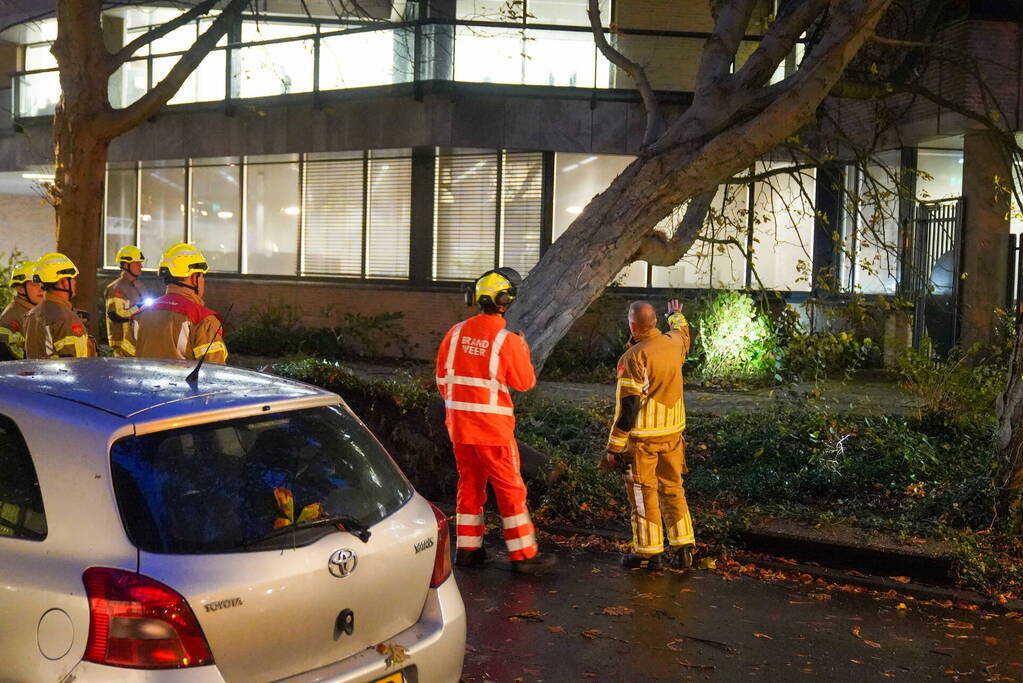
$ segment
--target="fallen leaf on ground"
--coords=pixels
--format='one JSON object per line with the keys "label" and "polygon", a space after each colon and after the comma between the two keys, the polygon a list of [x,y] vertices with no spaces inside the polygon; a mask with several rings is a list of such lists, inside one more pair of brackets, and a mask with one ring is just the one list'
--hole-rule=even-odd
{"label": "fallen leaf on ground", "polygon": [[552,626],[548,627],[548,630],[553,633],[560,633],[564,632],[564,627],[559,625],[555,625],[557,626]]}
{"label": "fallen leaf on ground", "polygon": [[874,641],[863,639],[863,642],[867,645],[871,647],[877,648],[881,648],[880,644]]}
{"label": "fallen leaf on ground", "polygon": [[699,560],[698,567],[701,569],[714,569],[718,566],[715,558],[706,557]]}
{"label": "fallen leaf on ground", "polygon": [[890,579],[897,582],[905,584],[910,582],[913,580],[907,576],[891,576]]}
{"label": "fallen leaf on ground", "polygon": [[861,637],[861,628],[858,626],[853,626],[850,631],[853,636],[859,638]]}
{"label": "fallen leaf on ground", "polygon": [[581,632],[580,636],[581,635],[585,638],[592,640],[596,639],[602,635],[602,631],[595,629],[589,629]]}
{"label": "fallen leaf on ground", "polygon": [[626,606],[613,606],[611,607],[605,607],[600,613],[607,616],[626,616],[634,613],[634,609]]}
{"label": "fallen leaf on ground", "polygon": [[635,596],[638,599],[647,600],[651,600],[660,596],[653,593],[640,593]]}
{"label": "fallen leaf on ground", "polygon": [[755,638],[766,639],[772,639],[772,637],[766,634],[760,633],[754,633]]}
{"label": "fallen leaf on ground", "polygon": [[698,670],[714,670],[716,666],[705,664],[696,664],[687,662],[684,660],[678,660],[678,664],[686,668]]}
{"label": "fallen leaf on ground", "polygon": [[809,597],[815,600],[829,600],[833,597],[829,594],[814,593],[809,595]]}
{"label": "fallen leaf on ground", "polygon": [[525,611],[507,617],[508,620],[514,622],[543,622],[544,620],[539,611]]}
{"label": "fallen leaf on ground", "polygon": [[974,625],[968,622],[953,621],[946,624],[946,628],[953,629],[962,629],[966,630],[973,629]]}
{"label": "fallen leaf on ground", "polygon": [[581,674],[583,678],[598,678],[598,674],[589,672],[585,672]]}

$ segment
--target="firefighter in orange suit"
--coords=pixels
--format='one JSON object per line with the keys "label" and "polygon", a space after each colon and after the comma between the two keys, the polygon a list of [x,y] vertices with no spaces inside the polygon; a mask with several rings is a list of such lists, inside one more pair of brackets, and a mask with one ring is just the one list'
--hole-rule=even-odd
{"label": "firefighter in orange suit", "polygon": [[35,262],[27,261],[17,265],[13,270],[8,284],[14,291],[14,298],[0,315],[0,360],[16,360],[25,358],[25,340],[24,335],[25,319],[29,311],[43,299],[43,291],[40,283],[33,279]]}
{"label": "firefighter in orange suit", "polygon": [[537,383],[528,346],[521,335],[507,331],[504,314],[515,297],[522,278],[511,268],[502,268],[486,272],[466,294],[467,304],[479,306],[482,313],[459,323],[449,330],[441,343],[436,362],[436,381],[446,406],[446,423],[453,446],[459,475],[456,504],[457,522],[456,564],[460,566],[479,566],[487,561],[483,544],[486,489],[488,481],[493,489],[502,519],[503,533],[513,571],[540,575],[553,564],[553,557],[539,555],[534,527],[527,508],[526,487],[520,472],[519,455],[514,435],[515,419],[510,390],[527,391]]}
{"label": "firefighter in orange suit", "polygon": [[166,293],[134,315],[133,324],[134,344],[138,358],[173,358],[191,360],[205,359],[208,363],[227,363],[228,352],[223,337],[224,332],[221,316],[204,305],[203,297],[206,290],[205,274],[209,268],[205,258],[195,246],[188,244],[177,244],[166,251],[161,259],[158,272],[166,284]]}
{"label": "firefighter in orange suit", "polygon": [[669,332],[662,334],[657,327],[657,314],[648,302],[635,302],[629,307],[630,345],[617,364],[616,413],[607,445],[606,466],[622,468],[631,506],[632,551],[623,556],[622,563],[626,568],[661,569],[664,552],[662,519],[672,554],[667,558],[672,568],[683,569],[691,566],[695,544],[694,532],[681,477],[686,471],[684,445],[685,416],[682,369],[690,346],[690,331],[679,302],[673,299],[668,306]]}
{"label": "firefighter in orange suit", "polygon": [[138,246],[126,245],[119,249],[115,258],[121,270],[120,276],[107,286],[104,293],[107,331],[109,344],[115,357],[123,358],[136,356],[132,330],[132,317],[140,311],[144,294],[138,283],[145,258]]}
{"label": "firefighter in orange suit", "polygon": [[37,359],[96,357],[96,342],[88,333],[84,321],[70,303],[76,292],[76,281],[79,271],[73,262],[64,254],[53,252],[44,255],[37,261],[33,276],[34,281],[40,283],[45,293],[43,301],[34,307],[25,317],[25,346],[26,358]]}

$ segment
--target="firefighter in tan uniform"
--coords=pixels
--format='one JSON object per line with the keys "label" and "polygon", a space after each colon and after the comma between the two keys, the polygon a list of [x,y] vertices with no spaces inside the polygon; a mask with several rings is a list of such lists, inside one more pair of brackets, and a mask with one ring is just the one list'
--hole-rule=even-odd
{"label": "firefighter in tan uniform", "polygon": [[35,262],[27,261],[16,266],[11,275],[9,285],[15,291],[15,297],[0,315],[0,360],[16,360],[25,358],[25,340],[24,335],[25,319],[29,311],[43,299],[41,284],[33,280]]}
{"label": "firefighter in tan uniform", "polygon": [[135,352],[132,317],[140,311],[144,294],[138,283],[145,257],[137,246],[127,245],[117,251],[116,260],[121,269],[121,275],[107,286],[104,292],[107,335],[114,356],[122,358],[135,356]]}
{"label": "firefighter in tan uniform", "polygon": [[686,422],[684,405],[682,368],[690,346],[690,330],[679,303],[673,300],[668,307],[669,332],[662,334],[657,327],[657,314],[647,302],[634,302],[629,308],[630,346],[619,360],[615,416],[607,446],[606,465],[622,467],[631,506],[632,551],[623,556],[622,565],[628,568],[661,569],[664,550],[662,520],[673,554],[668,560],[675,569],[691,567],[695,538],[681,477],[686,471],[683,434]]}
{"label": "firefighter in tan uniform", "polygon": [[40,283],[45,293],[44,299],[27,314],[25,320],[25,345],[27,358],[38,359],[96,357],[95,340],[89,335],[84,321],[72,307],[71,300],[76,291],[76,281],[79,271],[73,262],[63,254],[54,252],[43,255],[36,264],[33,277],[36,282]]}
{"label": "firefighter in tan uniform", "polygon": [[226,363],[228,352],[223,340],[223,327],[220,315],[204,305],[205,277],[208,266],[205,258],[195,246],[188,244],[178,244],[166,251],[159,265],[159,273],[166,284],[166,293],[134,316],[136,356],[140,358],[173,358],[195,360],[205,357],[207,362]]}

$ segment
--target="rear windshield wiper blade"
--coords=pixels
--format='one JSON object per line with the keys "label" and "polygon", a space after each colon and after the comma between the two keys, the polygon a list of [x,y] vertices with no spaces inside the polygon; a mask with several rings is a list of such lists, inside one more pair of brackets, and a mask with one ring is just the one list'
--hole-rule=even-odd
{"label": "rear windshield wiper blade", "polygon": [[309,520],[294,524],[290,524],[274,529],[264,536],[244,541],[243,546],[250,546],[284,535],[288,533],[310,528],[332,525],[359,538],[363,543],[367,543],[372,533],[366,525],[353,518],[345,516],[328,516]]}

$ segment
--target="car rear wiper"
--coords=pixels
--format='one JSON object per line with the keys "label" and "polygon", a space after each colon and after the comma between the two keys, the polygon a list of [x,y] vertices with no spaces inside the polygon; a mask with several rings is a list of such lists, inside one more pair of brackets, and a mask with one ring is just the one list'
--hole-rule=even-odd
{"label": "car rear wiper", "polygon": [[242,545],[246,547],[299,530],[330,525],[336,526],[340,530],[348,532],[360,539],[363,543],[367,543],[372,533],[366,525],[351,517],[337,515],[312,519],[274,529],[264,536],[245,541]]}

